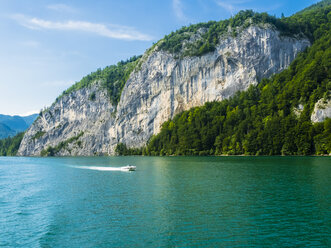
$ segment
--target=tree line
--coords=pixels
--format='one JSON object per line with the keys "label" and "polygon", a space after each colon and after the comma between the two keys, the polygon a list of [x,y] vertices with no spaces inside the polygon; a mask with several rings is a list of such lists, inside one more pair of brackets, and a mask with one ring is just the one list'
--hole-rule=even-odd
{"label": "tree line", "polygon": [[14,156],[16,155],[24,135],[24,132],[20,132],[22,133],[19,133],[13,137],[10,137],[0,140],[0,156]]}

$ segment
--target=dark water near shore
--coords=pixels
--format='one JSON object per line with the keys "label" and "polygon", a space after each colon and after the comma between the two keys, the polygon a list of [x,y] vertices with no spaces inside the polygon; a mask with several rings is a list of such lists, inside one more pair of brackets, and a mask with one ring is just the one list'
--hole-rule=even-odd
{"label": "dark water near shore", "polygon": [[[331,247],[331,158],[327,157],[127,157],[93,158],[10,158],[0,157],[0,247],[243,247]],[[118,167],[133,164],[137,166],[136,172],[106,171],[94,167]]]}

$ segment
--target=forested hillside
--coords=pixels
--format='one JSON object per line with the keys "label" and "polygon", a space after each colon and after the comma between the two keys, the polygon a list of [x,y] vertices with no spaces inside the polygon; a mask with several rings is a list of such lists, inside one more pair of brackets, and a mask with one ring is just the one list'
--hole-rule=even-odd
{"label": "forested hillside", "polygon": [[15,156],[17,152],[21,142],[24,135],[24,132],[22,132],[13,137],[10,137],[0,140],[0,156]]}
{"label": "forested hillside", "polygon": [[288,18],[277,18],[266,13],[257,13],[251,10],[241,11],[230,19],[218,21],[213,21],[191,25],[180,29],[167,35],[157,43],[158,49],[166,51],[171,53],[178,57],[193,56],[200,56],[211,51],[213,51],[220,41],[219,37],[230,34],[235,37],[242,30],[252,25],[270,25],[277,29],[283,36],[296,36],[305,35],[313,41],[315,39],[314,32],[317,28],[321,28],[321,24],[324,23],[322,8],[330,5],[331,1],[329,0],[325,0],[306,9]]}
{"label": "forested hillside", "polygon": [[[144,149],[128,149],[122,144],[118,144],[117,151],[120,154],[172,155],[238,155],[242,154],[251,155],[290,155],[331,154],[331,120],[327,118],[324,122],[313,124],[310,119],[315,104],[319,99],[330,100],[331,82],[331,35],[330,30],[331,24],[330,1],[325,1],[309,8],[287,19],[288,23],[302,24],[313,43],[309,49],[296,58],[288,69],[269,79],[264,79],[256,86],[251,86],[248,91],[237,93],[233,98],[219,102],[208,103],[201,107],[193,108],[180,114],[163,124],[161,132],[152,138]],[[301,111],[299,106],[304,106]]]}
{"label": "forested hillside", "polygon": [[4,115],[0,114],[0,156],[14,156],[17,152],[22,139],[24,135],[24,131],[31,125],[36,118],[37,118],[38,114],[34,114],[27,116],[17,116]]}

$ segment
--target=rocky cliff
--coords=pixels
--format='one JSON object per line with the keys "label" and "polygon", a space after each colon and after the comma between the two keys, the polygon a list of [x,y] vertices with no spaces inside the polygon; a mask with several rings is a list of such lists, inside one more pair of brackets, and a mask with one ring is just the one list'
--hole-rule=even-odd
{"label": "rocky cliff", "polygon": [[323,98],[318,101],[315,104],[313,112],[311,116],[311,121],[314,123],[318,122],[322,122],[327,118],[331,118],[331,102],[330,98],[329,100]]}
{"label": "rocky cliff", "polygon": [[28,130],[23,139],[17,155],[32,156],[39,156],[41,152],[49,147],[57,155],[99,155],[114,154],[114,149],[118,143],[123,143],[130,147],[139,147],[144,145],[152,135],[158,133],[162,123],[182,111],[211,101],[220,100],[231,97],[235,92],[247,89],[251,84],[255,84],[261,79],[279,72],[288,67],[297,54],[310,45],[308,39],[295,37],[282,37],[279,32],[270,26],[250,26],[235,37],[230,35],[222,37],[215,51],[201,56],[177,58],[173,55],[163,51],[158,51],[157,47],[143,57],[141,66],[131,74],[122,92],[120,101],[117,106],[112,106],[107,95],[107,91],[103,89],[98,81],[89,87],[80,89],[62,97],[40,116]]}

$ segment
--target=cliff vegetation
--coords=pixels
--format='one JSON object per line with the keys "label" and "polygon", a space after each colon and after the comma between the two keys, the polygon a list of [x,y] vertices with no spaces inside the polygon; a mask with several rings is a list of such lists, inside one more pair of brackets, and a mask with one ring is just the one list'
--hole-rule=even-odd
{"label": "cliff vegetation", "polygon": [[[70,94],[72,92],[89,86],[96,81],[100,81],[102,86],[107,89],[108,95],[112,104],[116,106],[120,99],[121,93],[125,84],[129,77],[131,73],[134,69],[138,63],[141,56],[134,56],[129,59],[125,61],[121,61],[114,65],[108,66],[103,69],[99,69],[95,72],[93,72],[88,75],[84,77],[78,82],[73,85],[65,91],[63,93],[57,100],[64,95]],[[91,95],[91,100],[95,100],[95,96]]]}
{"label": "cliff vegetation", "polygon": [[252,25],[270,25],[279,31],[281,35],[288,36],[304,35],[312,41],[314,40],[314,31],[321,25],[320,18],[322,16],[328,11],[326,7],[330,4],[330,0],[328,0],[312,6],[288,18],[283,17],[281,18],[277,18],[266,13],[257,13],[251,10],[241,11],[233,17],[227,20],[216,21],[212,21],[205,23],[201,23],[182,28],[165,36],[165,37],[157,43],[158,50],[166,51],[173,54],[177,57],[196,56],[200,56],[204,54],[215,50],[215,47],[219,44],[221,36],[226,35],[236,36],[240,31]]}

